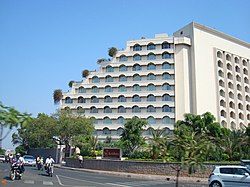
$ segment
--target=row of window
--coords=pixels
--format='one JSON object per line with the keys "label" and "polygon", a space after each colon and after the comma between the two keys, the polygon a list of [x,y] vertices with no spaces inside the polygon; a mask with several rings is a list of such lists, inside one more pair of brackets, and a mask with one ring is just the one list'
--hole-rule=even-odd
{"label": "row of window", "polygon": [[[162,90],[172,90],[172,92],[175,88],[175,86],[165,83],[161,86],[155,86],[155,85],[151,83],[146,86],[147,87],[147,91],[155,91],[156,89],[156,87],[161,87]],[[91,90],[92,93],[99,93],[99,89],[97,86],[93,86],[93,87],[88,89],[83,87],[79,87],[78,89],[78,93],[85,93],[88,91],[86,90]],[[132,91],[138,92],[141,91],[144,86],[141,86],[137,84],[134,84],[132,87]],[[112,87],[108,85],[104,87],[104,91],[108,93],[109,92],[113,92],[114,87]],[[127,92],[127,87],[123,86],[125,85],[121,85],[119,86],[118,87],[118,92]],[[77,89],[76,90],[77,92]]]}
{"label": "row of window", "polygon": [[[161,107],[161,111],[164,112],[168,112],[173,113],[175,112],[175,108],[174,107],[170,107],[167,105],[163,105],[165,106]],[[114,110],[118,112],[116,113],[126,113],[128,109],[123,106],[120,106]],[[141,108],[135,105],[135,106],[132,107],[132,113],[141,113]],[[147,112],[156,112],[156,107],[155,107],[151,105],[150,105],[146,108],[147,110]],[[114,112],[111,107],[106,106],[105,108],[104,106],[104,113],[114,113]],[[90,113],[98,113],[99,111],[99,109],[94,106],[93,106],[91,107],[90,108]],[[85,113],[85,111],[82,107],[78,107],[77,110],[78,113]],[[70,109],[66,107],[63,109],[67,110]]]}
{"label": "row of window", "polygon": [[[228,61],[232,61],[232,55],[228,54],[226,54],[226,60]],[[219,58],[223,58],[223,53],[219,51],[217,53],[217,57]],[[238,57],[234,57],[234,62],[237,64],[239,64],[240,61]],[[242,61],[243,66],[247,66],[247,62],[244,58]]]}
{"label": "row of window", "polygon": [[[230,91],[228,95],[230,97],[228,98],[234,99],[234,93],[233,93]],[[220,96],[225,97],[225,91],[224,90],[220,90]],[[237,94],[237,98],[242,101],[242,96],[239,92],[239,94]],[[249,102],[250,102],[250,98],[247,94],[246,96],[246,101]]]}
{"label": "row of window", "polygon": [[[161,65],[162,67],[160,68],[165,69],[174,69],[174,64],[171,64],[167,62],[165,62]],[[138,64],[134,64],[132,67],[132,71],[141,71],[143,66],[143,65]],[[154,63],[149,63],[147,66],[146,70],[156,70],[156,66],[157,67]],[[122,72],[128,71],[128,66],[126,66],[123,64],[119,66],[119,71]],[[107,66],[106,67],[106,72],[114,72],[114,67],[113,67],[109,65]]]}
{"label": "row of window", "polygon": [[[226,118],[227,116],[227,112],[226,114],[225,110],[221,110],[220,114],[222,114],[220,115]],[[236,116],[235,112],[231,111],[230,113],[230,117],[234,119],[236,118]],[[244,114],[241,113],[241,111],[238,115],[239,119],[244,120]],[[250,120],[250,114],[247,115],[247,120]]]}
{"label": "row of window", "polygon": [[[224,120],[223,119],[221,123],[223,127],[228,128],[229,128],[226,121]],[[236,125],[235,122],[231,122],[230,125],[231,125],[231,129],[236,129]],[[245,130],[246,126],[242,123],[239,124],[239,125],[242,130]],[[250,123],[248,124],[249,126],[250,124]]]}
{"label": "row of window", "polygon": [[[230,89],[234,89],[234,86],[232,82],[228,82],[228,86]],[[219,86],[224,87],[225,87],[225,85],[224,81],[220,80],[219,82]],[[236,86],[238,91],[242,91],[242,86],[240,84],[236,84],[238,85]],[[249,87],[247,86],[243,87],[245,88],[245,92],[248,93],[250,93]]]}
{"label": "row of window", "polygon": [[[174,80],[174,75],[172,74],[166,73],[164,73],[161,75],[158,76],[161,77],[162,80]],[[147,80],[156,80],[157,75],[153,74],[154,73],[149,73],[146,77]],[[122,74],[118,78],[119,82],[126,82],[128,81],[128,77]],[[142,77],[138,74],[136,74],[132,76],[134,82],[135,81],[141,81],[142,79]],[[108,74],[105,78],[105,82],[114,82],[114,78],[109,75]],[[100,78],[96,76],[92,77],[92,83],[100,83]]]}
{"label": "row of window", "polygon": [[[161,55],[161,59],[171,59],[173,58],[173,54],[167,53],[169,52],[165,52]],[[149,60],[153,60],[157,59],[157,55],[153,53],[150,53],[148,54],[146,59]],[[124,55],[121,55],[119,58],[119,62],[124,62],[128,61],[128,56]],[[142,60],[142,59],[141,55],[137,54],[136,53],[133,57],[133,61],[138,61]]]}
{"label": "row of window", "polygon": [[[233,74],[229,72],[227,74],[227,78],[231,80],[233,80]],[[224,78],[224,74],[222,70],[219,70],[218,72],[219,76]],[[236,75],[236,80],[239,82],[241,82],[241,77],[238,75]],[[244,83],[249,84],[249,80],[246,76],[244,79]]]}
{"label": "row of window", "polygon": [[[230,108],[235,109],[235,104],[232,100],[230,103],[229,101],[229,106]],[[226,102],[224,100],[220,100],[220,106],[225,107],[226,107]],[[243,104],[242,103],[238,103],[238,108],[242,110],[243,110]],[[246,105],[246,109],[250,112],[250,105],[248,105],[250,104]]]}
{"label": "row of window", "polygon": [[[161,97],[162,99],[162,101],[174,101],[175,99],[175,97],[173,96],[167,95],[169,94],[165,94]],[[141,102],[141,97],[138,95],[134,95],[132,98],[132,102]],[[118,102],[127,102],[127,98],[125,96],[121,95],[119,96],[118,97]],[[99,103],[99,98],[95,97],[97,96],[93,96],[90,98],[90,102],[93,103]],[[109,96],[105,96],[104,98],[104,102],[109,103],[113,102],[113,98]],[[156,96],[155,96],[151,94],[147,96],[147,101],[156,101]],[[78,97],[77,101],[79,102],[77,103],[86,103],[86,99],[82,97]],[[73,103],[73,99],[69,97],[66,97],[65,99],[65,103]]]}
{"label": "row of window", "polygon": [[[235,67],[235,71],[238,73],[241,73],[241,71],[240,67],[236,65]],[[227,65],[227,69],[232,71],[233,69],[232,65],[228,63]],[[222,61],[219,60],[218,63],[218,67],[223,68],[223,64]],[[248,75],[248,71],[247,68],[243,68],[243,74]]]}
{"label": "row of window", "polygon": [[[161,45],[162,50],[163,49],[167,49],[171,48],[171,44],[167,42],[163,42]],[[152,43],[149,43],[147,46],[147,50],[155,50],[156,48],[156,44]],[[138,44],[135,44],[133,47],[133,51],[141,51],[142,50],[142,46]]]}

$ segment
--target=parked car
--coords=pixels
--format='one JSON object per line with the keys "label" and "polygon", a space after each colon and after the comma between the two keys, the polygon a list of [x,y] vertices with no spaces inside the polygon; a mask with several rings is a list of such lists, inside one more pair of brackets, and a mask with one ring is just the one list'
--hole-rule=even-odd
{"label": "parked car", "polygon": [[5,156],[4,155],[0,155],[0,162],[3,162],[4,164],[5,160]]}
{"label": "parked car", "polygon": [[240,161],[242,166],[246,166],[249,170],[250,168],[250,160],[243,160],[243,159]]}
{"label": "parked car", "polygon": [[250,185],[250,171],[247,167],[243,166],[235,166],[231,165],[233,166],[216,166],[210,175],[209,178],[208,182],[210,187],[249,187]]}
{"label": "parked car", "polygon": [[36,166],[36,162],[35,158],[31,155],[25,155],[23,156],[24,160],[24,165],[31,166]]}

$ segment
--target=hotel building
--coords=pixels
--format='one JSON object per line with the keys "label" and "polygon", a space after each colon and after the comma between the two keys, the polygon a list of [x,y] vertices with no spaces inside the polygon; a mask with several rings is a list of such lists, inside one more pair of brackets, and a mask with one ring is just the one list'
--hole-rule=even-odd
{"label": "hotel building", "polygon": [[172,37],[165,34],[156,34],[154,38],[144,38],[128,41],[124,50],[118,50],[115,56],[110,60],[101,62],[98,70],[94,71],[90,71],[89,75],[81,82],[75,82],[69,92],[64,92],[60,105],[60,109],[70,109],[74,113],[85,115],[94,119],[96,131],[95,133],[100,139],[104,139],[108,136],[118,138],[123,129],[123,125],[127,119],[137,116],[148,121],[148,125],[143,134],[146,136],[150,135],[150,129],[164,128],[167,134],[174,129],[174,123],[178,120],[182,120],[185,113],[202,114],[206,112],[212,113],[223,127],[234,129],[243,128],[250,124],[250,85],[249,81],[250,75],[249,71],[250,63],[250,44],[205,26],[193,22],[173,33]]}

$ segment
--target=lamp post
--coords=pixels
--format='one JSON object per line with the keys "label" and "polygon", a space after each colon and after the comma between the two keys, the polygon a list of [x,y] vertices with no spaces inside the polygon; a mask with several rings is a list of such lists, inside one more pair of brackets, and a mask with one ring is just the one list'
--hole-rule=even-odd
{"label": "lamp post", "polygon": [[[57,149],[56,153],[59,158],[58,161],[59,164],[63,163],[62,162],[62,143],[60,138],[56,136],[53,136],[53,138],[56,144],[57,144],[57,148],[56,151]],[[58,144],[59,146],[59,155],[58,152]]]}

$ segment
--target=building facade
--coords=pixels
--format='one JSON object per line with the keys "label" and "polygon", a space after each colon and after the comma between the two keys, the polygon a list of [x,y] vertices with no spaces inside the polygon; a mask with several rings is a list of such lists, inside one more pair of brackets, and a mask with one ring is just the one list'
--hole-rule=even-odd
{"label": "building facade", "polygon": [[60,109],[69,109],[73,112],[93,118],[96,130],[95,134],[102,138],[109,136],[116,138],[123,132],[123,125],[127,119],[137,116],[148,121],[148,126],[144,132],[144,136],[150,135],[150,130],[159,128],[164,129],[166,134],[173,130],[175,121],[183,119],[185,113],[201,114],[207,112],[211,112],[222,126],[232,129],[242,128],[250,124],[250,109],[249,72],[250,44],[237,39],[207,27],[192,22],[174,33],[172,37],[165,34],[156,34],[154,38],[142,38],[138,40],[127,41],[126,49],[117,51],[116,55],[109,61],[102,61],[97,71],[91,71],[89,75],[83,81],[73,83],[72,88],[69,92],[64,92],[60,105]]}

